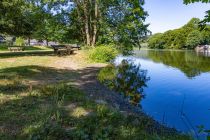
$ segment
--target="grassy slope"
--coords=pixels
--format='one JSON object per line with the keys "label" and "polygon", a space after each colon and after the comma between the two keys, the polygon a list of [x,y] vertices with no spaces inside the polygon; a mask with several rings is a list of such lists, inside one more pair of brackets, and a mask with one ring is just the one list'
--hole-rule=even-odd
{"label": "grassy slope", "polygon": [[[109,108],[105,105],[97,104],[92,100],[87,98],[84,93],[72,87],[70,83],[71,80],[78,76],[77,71],[60,69],[60,62],[69,61],[74,61],[78,62],[79,58],[82,67],[86,65],[86,58],[83,53],[75,56],[59,57],[48,54],[40,54],[31,54],[22,56],[8,55],[0,55],[0,134],[0,139],[24,139],[28,138],[33,139],[108,139],[158,139],[159,137],[154,133],[150,134],[144,130],[149,129],[150,123],[147,118],[131,115],[123,115],[117,111]],[[186,139],[188,138],[176,135],[174,136],[161,136],[161,139]]]}

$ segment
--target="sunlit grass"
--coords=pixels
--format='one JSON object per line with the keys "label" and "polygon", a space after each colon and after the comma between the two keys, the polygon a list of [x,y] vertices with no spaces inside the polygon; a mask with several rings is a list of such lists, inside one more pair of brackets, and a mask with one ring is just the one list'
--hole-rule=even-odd
{"label": "sunlit grass", "polygon": [[71,113],[70,114],[71,116],[79,118],[79,117],[88,115],[90,111],[83,109],[85,108],[79,107],[75,107]]}

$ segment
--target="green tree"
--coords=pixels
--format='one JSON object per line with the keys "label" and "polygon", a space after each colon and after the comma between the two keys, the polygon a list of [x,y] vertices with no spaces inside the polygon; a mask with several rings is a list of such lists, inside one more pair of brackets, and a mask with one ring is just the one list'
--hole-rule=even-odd
{"label": "green tree", "polygon": [[31,10],[29,3],[28,5],[24,0],[12,0],[14,1],[6,0],[2,0],[0,3],[0,33],[5,33],[14,35],[19,36],[31,34],[32,29],[33,30],[32,26],[31,22],[32,24],[31,18],[29,18],[31,15],[30,9]]}
{"label": "green tree", "polygon": [[140,0],[123,0],[109,0],[105,1],[99,0],[55,0],[51,1],[45,0],[16,0],[12,1],[8,0],[1,0],[4,1],[0,3],[0,12],[4,14],[0,14],[0,33],[6,33],[12,35],[19,36],[27,38],[34,38],[42,40],[55,40],[61,42],[80,41],[78,42],[84,43],[89,46],[95,46],[96,44],[107,43],[115,43],[124,52],[131,51],[133,46],[140,46],[140,40],[146,36],[149,32],[147,29],[148,25],[145,25],[144,22],[148,14],[144,10],[143,6],[144,4],[144,0],[138,1]]}
{"label": "green tree", "polygon": [[194,31],[193,31],[188,35],[187,39],[186,44],[188,47],[188,48],[193,49],[202,42],[202,37],[200,32],[196,30]]}
{"label": "green tree", "polygon": [[187,4],[197,2],[209,3],[210,1],[210,0],[184,0],[184,3]]}
{"label": "green tree", "polygon": [[70,12],[74,19],[72,21],[73,28],[80,26],[80,33],[83,39],[85,39],[86,44],[89,46],[91,45],[94,46],[98,40],[102,43],[109,42],[115,43],[119,46],[128,46],[125,48],[130,48],[130,46],[139,45],[139,39],[144,36],[148,33],[147,26],[149,25],[144,25],[144,21],[147,15],[142,6],[144,3],[144,1],[135,0],[133,1],[127,0],[123,1],[119,0],[109,0],[105,1],[99,0],[89,0],[91,1],[83,0],[81,1],[77,0],[73,0],[75,6],[73,12]]}
{"label": "green tree", "polygon": [[163,40],[163,34],[159,33],[158,33],[156,34],[155,34],[149,38],[148,42],[148,46],[151,48],[156,49],[163,49],[164,48],[165,40]]}
{"label": "green tree", "polygon": [[[185,42],[187,42],[187,38],[190,33],[194,31],[195,31],[199,32],[199,36],[202,32],[202,36],[200,37],[202,41],[198,43],[207,42],[208,40],[208,26],[206,26],[205,31],[200,31],[199,25],[200,19],[196,18],[192,18],[189,22],[182,27],[178,29],[166,31],[165,33],[161,34],[156,34],[151,37],[148,39],[148,43],[150,48],[167,49],[186,49],[184,48],[192,49],[192,47],[188,46],[190,45]],[[189,40],[188,42],[190,42]]]}
{"label": "green tree", "polygon": [[201,31],[202,39],[202,44],[210,44],[210,26],[208,25]]}
{"label": "green tree", "polygon": [[175,34],[175,38],[173,42],[172,41],[173,44],[172,45],[174,49],[181,49],[185,48],[186,40],[187,37],[186,36],[188,35],[187,31],[183,28],[175,30],[174,29]]}

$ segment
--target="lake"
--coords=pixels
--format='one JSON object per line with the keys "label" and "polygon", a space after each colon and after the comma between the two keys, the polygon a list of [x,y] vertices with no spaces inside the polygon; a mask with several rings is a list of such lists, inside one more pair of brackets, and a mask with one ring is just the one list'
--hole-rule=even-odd
{"label": "lake", "polygon": [[116,63],[120,63],[124,59],[128,59],[133,61],[135,65],[140,64],[142,69],[147,70],[147,76],[151,77],[147,82],[147,87],[144,87],[145,98],[141,100],[141,106],[145,113],[151,116],[156,120],[170,127],[174,127],[178,130],[186,132],[193,132],[196,136],[198,130],[197,126],[204,125],[206,129],[210,129],[210,58],[203,55],[199,55],[192,51],[167,51],[146,50],[136,51],[134,55],[129,57],[120,56],[116,59]]}

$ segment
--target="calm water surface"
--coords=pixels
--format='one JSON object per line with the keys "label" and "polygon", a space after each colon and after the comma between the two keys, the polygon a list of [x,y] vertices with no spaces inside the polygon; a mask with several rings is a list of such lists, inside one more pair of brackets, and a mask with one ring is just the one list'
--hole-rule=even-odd
{"label": "calm water surface", "polygon": [[118,57],[115,62],[119,62],[123,59],[131,59],[136,64],[141,64],[141,69],[144,69],[148,71],[147,75],[151,78],[147,83],[147,87],[143,90],[146,96],[141,102],[142,109],[148,114],[158,121],[176,129],[187,132],[194,131],[198,131],[197,126],[202,125],[206,126],[204,127],[210,130],[210,57],[206,57],[195,53],[191,51],[163,51],[146,50],[138,51],[133,56],[129,57]]}

